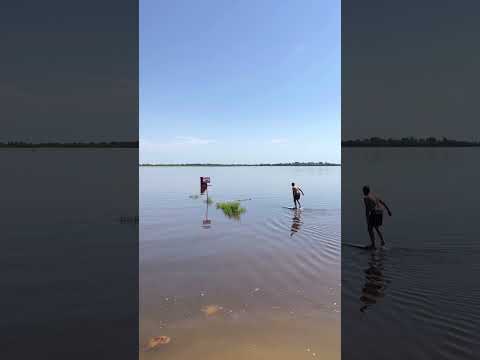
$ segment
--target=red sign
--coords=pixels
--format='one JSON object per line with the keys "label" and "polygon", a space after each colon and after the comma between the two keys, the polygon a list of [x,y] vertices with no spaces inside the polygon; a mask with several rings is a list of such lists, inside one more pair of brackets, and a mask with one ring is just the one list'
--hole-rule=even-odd
{"label": "red sign", "polygon": [[200,184],[201,188],[200,189],[202,194],[206,191],[210,182],[210,177],[200,177]]}

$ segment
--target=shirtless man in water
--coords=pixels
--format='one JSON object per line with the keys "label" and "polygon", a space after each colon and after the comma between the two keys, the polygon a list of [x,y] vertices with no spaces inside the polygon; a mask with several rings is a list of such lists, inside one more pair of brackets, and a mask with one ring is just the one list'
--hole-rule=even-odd
{"label": "shirtless man in water", "polygon": [[362,190],[364,195],[363,199],[365,207],[368,232],[370,237],[371,243],[370,248],[375,248],[375,237],[373,229],[375,229],[381,240],[381,245],[384,246],[385,242],[382,234],[379,228],[382,224],[383,220],[383,207],[387,210],[389,216],[393,215],[390,210],[384,201],[376,195],[371,192],[369,186],[365,185]]}
{"label": "shirtless man in water", "polygon": [[295,183],[291,182],[292,188],[293,197],[294,201],[294,205],[295,209],[297,208],[297,201],[300,209],[301,207],[301,205],[299,200],[300,198],[300,192],[304,197],[304,194],[302,190],[298,185],[296,187]]}

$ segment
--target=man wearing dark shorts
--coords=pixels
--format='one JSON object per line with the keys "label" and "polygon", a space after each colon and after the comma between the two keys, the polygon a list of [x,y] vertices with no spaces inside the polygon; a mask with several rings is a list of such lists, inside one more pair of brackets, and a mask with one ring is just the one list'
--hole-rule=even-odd
{"label": "man wearing dark shorts", "polygon": [[387,211],[389,216],[393,215],[385,202],[376,195],[371,192],[369,186],[365,185],[362,190],[363,190],[364,198],[363,198],[365,206],[366,216],[368,231],[370,237],[371,243],[370,247],[375,249],[375,237],[373,229],[375,229],[381,240],[381,245],[384,246],[385,242],[382,234],[379,228],[382,224],[383,220],[383,212],[382,208],[385,208]]}
{"label": "man wearing dark shorts", "polygon": [[301,205],[299,200],[300,198],[300,192],[304,197],[304,194],[300,187],[296,186],[295,183],[291,182],[292,187],[292,191],[294,203],[294,207],[296,210],[297,206],[297,201],[298,203],[298,207],[301,208]]}

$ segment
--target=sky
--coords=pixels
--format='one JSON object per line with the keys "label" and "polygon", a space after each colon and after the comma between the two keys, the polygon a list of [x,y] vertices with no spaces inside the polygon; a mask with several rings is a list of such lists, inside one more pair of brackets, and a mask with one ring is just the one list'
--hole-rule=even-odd
{"label": "sky", "polygon": [[311,161],[340,162],[341,111],[340,94],[341,39],[340,34],[340,1],[278,1],[274,0],[250,1],[207,0],[203,1],[174,1],[140,0],[139,115],[140,163],[190,163],[194,162],[245,163]]}
{"label": "sky", "polygon": [[67,2],[61,0],[35,1],[4,1],[0,13],[0,32],[2,36],[2,66],[0,70],[0,97],[2,101],[2,113],[0,142],[16,141],[39,142],[65,142],[134,141],[138,139],[138,60],[139,56],[137,2],[129,0],[118,0]]}
{"label": "sky", "polygon": [[387,138],[443,136],[453,139],[479,140],[478,95],[480,52],[478,44],[480,2],[459,3],[446,0],[433,0],[390,2],[380,2],[376,0],[343,0],[342,5],[342,140],[379,136]]}

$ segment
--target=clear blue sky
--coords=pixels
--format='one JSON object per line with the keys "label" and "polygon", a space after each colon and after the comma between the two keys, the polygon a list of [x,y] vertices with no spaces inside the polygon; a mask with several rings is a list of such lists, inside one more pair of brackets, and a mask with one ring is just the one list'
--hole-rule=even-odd
{"label": "clear blue sky", "polygon": [[185,1],[140,0],[140,161],[160,163],[197,162],[246,163],[305,161],[340,161],[341,112],[340,101],[340,70],[341,60],[340,0],[284,1],[272,0],[240,1],[219,0]]}

